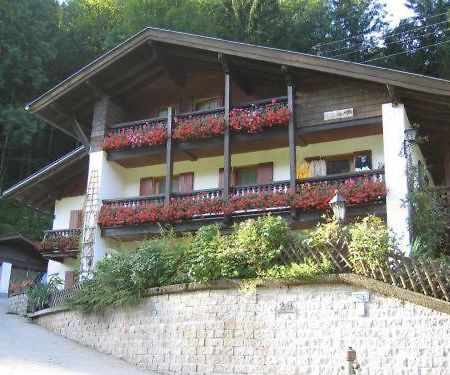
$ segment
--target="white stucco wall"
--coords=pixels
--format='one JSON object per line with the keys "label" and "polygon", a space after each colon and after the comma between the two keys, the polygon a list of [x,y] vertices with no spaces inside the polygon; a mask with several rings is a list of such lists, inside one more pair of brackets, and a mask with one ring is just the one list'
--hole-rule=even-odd
{"label": "white stucco wall", "polygon": [[[107,161],[107,155],[105,151],[90,152],[89,175],[90,177],[93,171],[96,171],[98,175],[99,190],[98,201],[98,207],[100,210],[101,202],[104,199],[124,197],[124,183],[127,171],[126,169],[115,163],[111,163]],[[94,260],[93,258],[94,263],[101,259],[107,254],[115,248],[117,248],[115,241],[102,238],[100,229],[97,225],[96,220],[88,224],[96,228],[94,235]]]}
{"label": "white stucco wall", "polygon": [[12,264],[10,263],[4,262],[1,264],[0,271],[0,294],[7,294],[9,289],[10,278],[11,276]]}
{"label": "white stucco wall", "polygon": [[388,226],[395,235],[398,244],[401,251],[408,255],[411,249],[410,244],[410,235],[408,225],[409,210],[407,206],[404,202],[408,192],[407,171],[407,160],[403,151],[404,143],[404,129],[411,127],[403,104],[399,104],[395,107],[390,103],[382,105],[384,157],[387,162],[385,168],[385,176],[387,191],[386,203],[387,219]]}
{"label": "white stucco wall", "polygon": [[53,230],[65,229],[69,229],[70,217],[70,211],[75,210],[83,210],[85,201],[85,195],[79,196],[63,198],[55,202],[55,206],[53,226]]}
{"label": "white stucco wall", "polygon": [[[63,282],[64,284],[65,278],[65,272],[68,271],[73,271],[77,270],[78,266],[77,260],[72,258],[66,258],[63,263],[56,261],[50,260],[48,261],[47,274],[47,280],[53,275],[55,275],[59,277]],[[60,288],[62,289],[65,285],[61,285]]]}
{"label": "white stucco wall", "polygon": [[[383,145],[383,135],[370,136],[330,142],[314,144],[297,148],[297,159],[299,164],[305,157],[326,156],[347,153],[363,150],[371,150],[373,169],[384,164]],[[174,162],[174,174],[189,172],[194,172],[194,190],[211,189],[218,187],[219,177],[219,169],[223,167],[223,157],[202,158],[195,161]],[[274,162],[273,177],[275,181],[289,180],[289,167],[288,148],[280,148],[278,149],[268,150],[232,155],[232,166],[237,167],[268,162]],[[119,185],[123,183],[123,195],[117,195],[113,198],[124,197],[131,197],[139,195],[139,180],[144,177],[156,177],[165,175],[165,164],[126,169],[120,167],[114,168],[120,179]]]}

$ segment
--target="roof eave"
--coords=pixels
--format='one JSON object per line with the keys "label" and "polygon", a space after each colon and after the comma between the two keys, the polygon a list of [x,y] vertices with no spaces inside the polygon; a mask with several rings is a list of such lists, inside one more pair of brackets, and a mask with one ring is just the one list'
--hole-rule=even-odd
{"label": "roof eave", "polygon": [[255,45],[180,32],[154,28],[146,28],[118,45],[76,72],[39,97],[29,103],[25,108],[32,113],[36,113],[45,107],[54,100],[88,79],[146,41],[151,40],[232,55],[240,57],[315,71],[350,77],[382,84],[390,84],[403,88],[445,96],[450,96],[450,81],[380,67],[317,56],[308,54]]}

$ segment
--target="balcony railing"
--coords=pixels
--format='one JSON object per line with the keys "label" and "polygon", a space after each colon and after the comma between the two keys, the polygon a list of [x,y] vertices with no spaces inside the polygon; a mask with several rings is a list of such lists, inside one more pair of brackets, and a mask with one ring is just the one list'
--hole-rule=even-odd
{"label": "balcony railing", "polygon": [[172,194],[170,202],[164,202],[162,196],[130,198],[104,201],[99,217],[99,225],[103,227],[121,226],[160,222],[168,222],[175,223],[195,219],[199,219],[214,216],[233,216],[248,212],[270,212],[291,209],[299,211],[324,210],[328,208],[328,203],[337,190],[346,197],[348,206],[370,203],[374,204],[383,202],[386,194],[383,170],[373,170],[354,173],[297,180],[295,192],[291,192],[289,181],[278,181],[272,183],[238,187],[233,188],[228,199],[224,199],[221,189],[215,189],[183,193]]}
{"label": "balcony railing", "polygon": [[[286,126],[291,118],[291,113],[287,105],[287,97],[279,97],[240,104],[230,108],[230,127],[232,132],[238,134],[253,134],[262,132],[269,129]],[[104,140],[103,148],[108,151],[159,145],[167,142],[167,118],[154,118],[113,125]],[[212,110],[192,112],[180,114],[174,118],[173,124],[172,139],[176,142],[187,142],[217,136],[224,135],[224,107]]]}
{"label": "balcony railing", "polygon": [[167,139],[167,118],[154,118],[119,124],[110,127],[110,132],[104,137],[103,148],[106,150],[116,150],[130,148],[136,148],[148,146],[153,146],[165,143]]}
{"label": "balcony railing", "polygon": [[45,256],[50,257],[57,257],[72,256],[79,251],[79,241],[81,233],[81,229],[68,229],[64,230],[52,230],[44,232],[44,237],[40,245],[40,250]]}

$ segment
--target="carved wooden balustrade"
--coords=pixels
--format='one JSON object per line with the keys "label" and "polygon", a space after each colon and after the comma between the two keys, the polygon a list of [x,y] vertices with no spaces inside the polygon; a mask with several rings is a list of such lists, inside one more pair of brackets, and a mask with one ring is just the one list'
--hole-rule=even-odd
{"label": "carved wooden balustrade", "polygon": [[296,193],[291,192],[289,181],[278,181],[270,183],[236,187],[231,189],[229,199],[224,199],[222,189],[214,189],[202,190],[185,193],[171,193],[170,201],[166,201],[163,196],[138,197],[104,200],[99,217],[100,226],[105,227],[124,226],[155,222],[180,222],[203,217],[208,218],[220,216],[235,216],[277,211],[282,212],[292,209],[299,211],[320,211],[328,208],[328,202],[334,194],[335,189],[348,196],[348,206],[367,204],[376,204],[384,202],[385,194],[382,169],[348,174],[312,178],[296,181]]}
{"label": "carved wooden balustrade", "polygon": [[44,236],[41,242],[40,246],[40,250],[43,255],[48,258],[55,258],[60,257],[75,256],[79,251],[79,242],[81,233],[81,229],[67,229],[63,230],[51,230],[44,232]]}

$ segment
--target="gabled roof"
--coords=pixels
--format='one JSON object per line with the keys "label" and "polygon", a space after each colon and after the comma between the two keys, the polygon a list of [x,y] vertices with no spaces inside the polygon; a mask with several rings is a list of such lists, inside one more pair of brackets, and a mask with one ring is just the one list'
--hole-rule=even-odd
{"label": "gabled roof", "polygon": [[74,87],[93,77],[96,73],[122,57],[138,46],[148,41],[154,41],[204,50],[240,57],[315,71],[327,73],[385,84],[390,84],[400,87],[440,95],[450,96],[450,81],[401,71],[324,57],[303,53],[232,41],[187,33],[149,27],[144,29],[79,70],[27,105],[27,109],[33,113],[50,102]]}
{"label": "gabled roof", "polygon": [[[445,102],[450,95],[450,81],[389,69],[291,51],[254,45],[187,33],[154,28],[146,28],[125,41],[79,70],[27,105],[27,110],[49,122],[67,133],[76,136],[68,119],[54,104],[58,101],[66,103],[68,107],[73,105],[79,110],[83,104],[88,108],[92,108],[92,102],[85,102],[89,91],[87,86],[95,85],[97,79],[109,69],[114,69],[117,77],[124,73],[138,61],[144,59],[142,52],[152,43],[158,44],[172,48],[188,49],[199,55],[209,53],[210,57],[219,54],[256,63],[270,64],[274,66],[285,65],[292,68],[294,72],[299,70],[350,78],[395,87],[413,92],[423,93],[434,96],[441,96],[440,100]],[[88,134],[90,126],[90,119],[85,109],[83,117],[84,129]],[[221,64],[216,57],[216,63]],[[71,108],[66,108],[70,114]]]}
{"label": "gabled roof", "polygon": [[29,206],[40,209],[44,211],[48,211],[49,207],[57,197],[54,193],[58,193],[59,188],[76,176],[87,172],[88,168],[88,159],[84,146],[81,146],[65,155],[12,186],[1,193],[0,199],[12,199]]}

